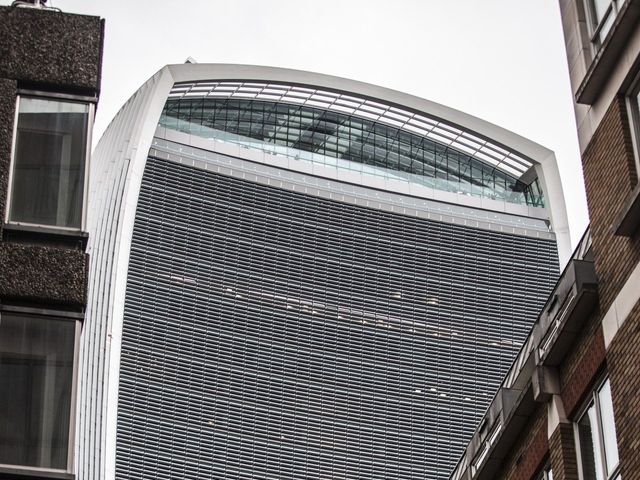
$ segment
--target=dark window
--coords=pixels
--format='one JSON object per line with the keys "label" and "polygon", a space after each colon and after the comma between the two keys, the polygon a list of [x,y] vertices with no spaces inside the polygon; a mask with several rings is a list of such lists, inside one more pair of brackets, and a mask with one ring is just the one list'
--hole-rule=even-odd
{"label": "dark window", "polygon": [[89,121],[89,104],[83,103],[40,98],[22,97],[19,102],[11,191],[9,222],[31,224],[77,229],[82,228],[82,218],[85,170],[87,154],[87,136]]}
{"label": "dark window", "polygon": [[76,322],[68,320],[3,312],[0,317],[0,464],[56,469],[66,469],[69,450],[69,437]]}

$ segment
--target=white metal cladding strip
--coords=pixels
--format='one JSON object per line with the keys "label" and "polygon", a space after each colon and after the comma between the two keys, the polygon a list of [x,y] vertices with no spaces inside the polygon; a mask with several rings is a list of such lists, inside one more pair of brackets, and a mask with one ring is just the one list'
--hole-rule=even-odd
{"label": "white metal cladding strip", "polygon": [[117,389],[120,349],[120,336],[130,241],[140,183],[148,149],[161,111],[173,81],[167,68],[156,74],[138,90],[117,115],[98,144],[93,156],[89,206],[89,234],[90,276],[86,318],[81,337],[78,406],[75,465],[78,479],[99,480],[114,477]]}
{"label": "white metal cladding strip", "polygon": [[530,169],[535,164],[516,152],[508,150],[434,118],[427,118],[428,113],[419,114],[414,112],[349,94],[333,92],[314,88],[307,88],[279,83],[231,82],[208,82],[183,82],[175,84],[169,96],[170,99],[206,97],[227,98],[247,98],[312,106],[366,118],[428,137],[440,143],[458,150],[518,178]]}

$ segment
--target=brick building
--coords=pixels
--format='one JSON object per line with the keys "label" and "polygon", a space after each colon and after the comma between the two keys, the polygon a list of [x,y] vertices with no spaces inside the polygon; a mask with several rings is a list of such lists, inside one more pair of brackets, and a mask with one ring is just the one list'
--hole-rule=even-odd
{"label": "brick building", "polygon": [[2,217],[0,224],[0,478],[73,478],[73,448],[78,347],[86,301],[87,276],[86,191],[92,124],[100,86],[103,23],[99,18],[67,14],[35,2],[13,2],[11,7],[0,7],[0,210]]}
{"label": "brick building", "polygon": [[528,339],[452,475],[452,479],[626,479],[640,478],[640,463],[638,435],[640,428],[640,363],[637,358],[640,351],[640,206],[638,180],[640,61],[640,1],[634,0],[561,0],[560,4],[591,223],[539,317]]}

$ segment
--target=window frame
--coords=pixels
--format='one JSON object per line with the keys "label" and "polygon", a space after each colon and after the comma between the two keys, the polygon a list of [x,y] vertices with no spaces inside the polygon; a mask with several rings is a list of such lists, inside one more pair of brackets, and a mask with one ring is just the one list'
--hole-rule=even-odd
{"label": "window frame", "polygon": [[536,480],[553,480],[553,472],[550,464],[547,463],[536,477],[535,476]]}
{"label": "window frame", "polygon": [[78,384],[80,341],[84,314],[77,312],[28,307],[0,304],[0,319],[3,314],[7,314],[50,320],[73,322],[75,326],[74,339],[73,364],[72,370],[70,400],[67,460],[65,469],[32,466],[26,465],[0,463],[0,477],[4,473],[18,473],[28,475],[37,476],[43,473],[69,475],[74,473],[74,453],[76,424]]}
{"label": "window frame", "polygon": [[629,127],[631,136],[636,174],[636,185],[640,184],[640,72],[638,72],[632,82],[630,87],[627,91],[625,98],[626,106],[629,118]]}
{"label": "window frame", "polygon": [[[599,379],[589,391],[585,398],[582,406],[578,411],[573,422],[574,440],[576,451],[578,474],[579,480],[585,480],[585,476],[583,458],[582,448],[580,440],[580,421],[587,415],[590,408],[594,405],[595,415],[598,429],[594,432],[597,435],[600,460],[598,464],[594,458],[594,467],[600,470],[603,480],[620,480],[620,458],[612,470],[611,474],[607,475],[607,466],[605,440],[602,425],[602,410],[599,395],[607,381],[610,389],[610,379],[607,374]],[[615,416],[612,410],[612,421],[615,428]],[[615,446],[619,456],[617,437]]]}
{"label": "window frame", "polygon": [[[4,224],[20,227],[37,228],[38,230],[71,233],[80,233],[86,231],[87,223],[87,211],[89,187],[92,139],[92,135],[95,116],[96,98],[79,95],[19,89],[16,98],[8,181],[7,198],[5,207]],[[86,139],[84,158],[84,174],[82,192],[82,201],[80,221],[80,227],[68,227],[10,220],[10,213],[12,208],[14,173],[15,169],[18,128],[18,123],[20,112],[20,103],[22,98],[30,98],[57,101],[73,102],[87,105],[88,109]]]}
{"label": "window frame", "polygon": [[[589,39],[594,54],[598,52],[602,46],[611,29],[620,10],[620,3],[624,2],[624,0],[609,0],[609,4],[601,20],[598,21],[594,2],[597,0],[584,0],[587,18],[588,19]],[[600,38],[600,37],[605,25],[611,18],[612,23],[604,38]]]}

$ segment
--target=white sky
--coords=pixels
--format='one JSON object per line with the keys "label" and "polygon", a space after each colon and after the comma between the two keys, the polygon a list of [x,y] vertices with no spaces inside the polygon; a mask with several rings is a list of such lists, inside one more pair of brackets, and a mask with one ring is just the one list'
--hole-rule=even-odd
{"label": "white sky", "polygon": [[[113,116],[135,90],[166,63],[182,63],[189,55],[201,63],[243,63],[301,69],[350,78],[402,91],[453,107],[518,133],[556,152],[568,207],[572,240],[575,245],[588,223],[567,65],[557,0],[189,0],[49,0],[49,4],[66,12],[98,15],[106,19],[102,88],[94,137],[99,138]],[[0,0],[0,4],[9,5],[11,0]]]}

